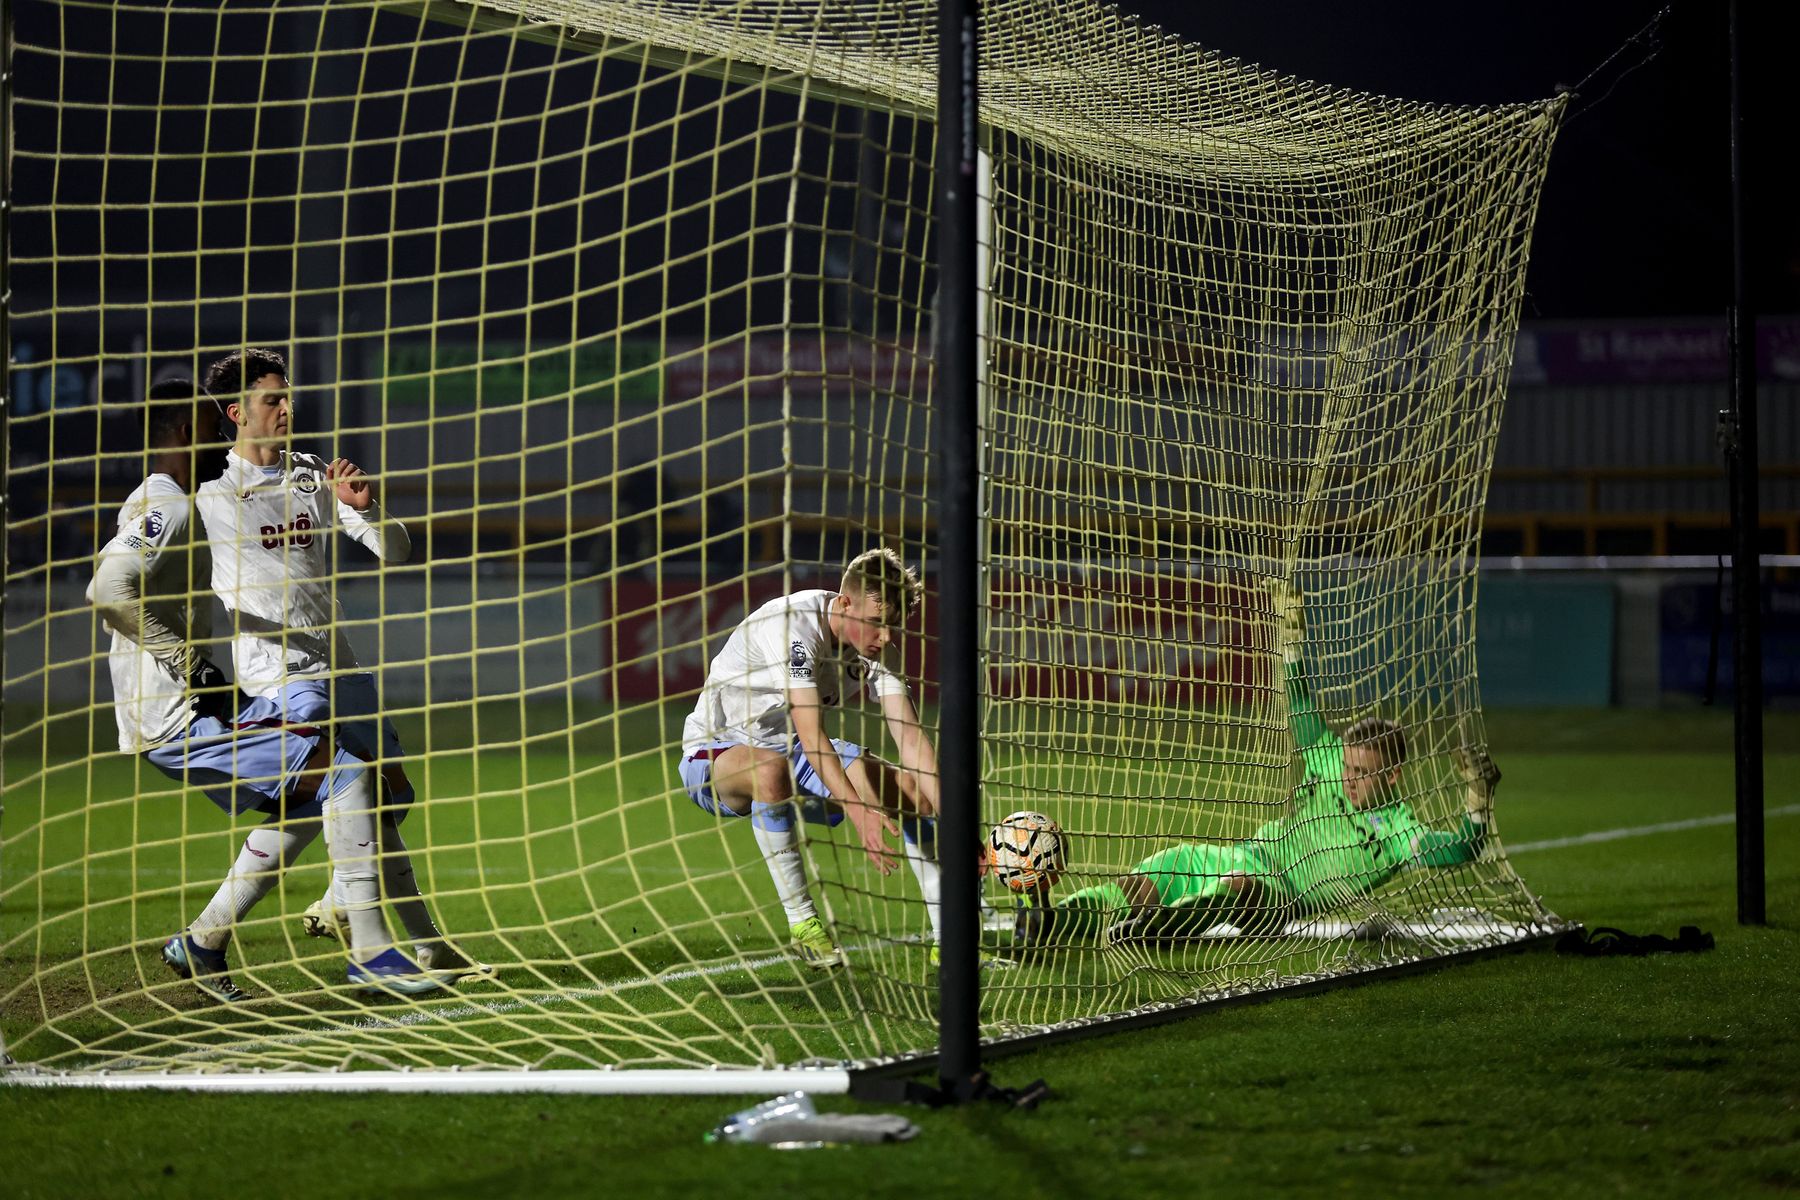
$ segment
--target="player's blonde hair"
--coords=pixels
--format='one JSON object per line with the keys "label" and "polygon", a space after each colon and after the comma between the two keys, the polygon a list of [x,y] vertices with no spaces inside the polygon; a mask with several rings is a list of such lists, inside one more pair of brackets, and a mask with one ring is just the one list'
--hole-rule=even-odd
{"label": "player's blonde hair", "polygon": [[839,591],[848,595],[857,593],[879,597],[890,620],[897,620],[916,612],[922,600],[924,586],[915,571],[892,549],[883,547],[862,553],[852,560],[845,569]]}

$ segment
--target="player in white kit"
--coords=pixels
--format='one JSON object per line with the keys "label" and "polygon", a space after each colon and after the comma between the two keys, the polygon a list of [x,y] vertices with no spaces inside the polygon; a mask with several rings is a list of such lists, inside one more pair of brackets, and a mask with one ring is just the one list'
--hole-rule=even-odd
{"label": "player in white kit", "polygon": [[[232,652],[238,686],[253,696],[272,697],[299,680],[317,680],[328,697],[317,712],[289,712],[290,719],[329,722],[340,747],[377,770],[385,793],[378,807],[379,865],[382,886],[412,943],[417,975],[446,982],[492,969],[472,962],[444,940],[422,899],[399,824],[414,796],[397,733],[380,711],[374,675],[360,666],[349,640],[337,626],[342,612],[334,593],[330,536],[340,531],[387,563],[404,562],[412,547],[404,524],[383,513],[368,475],[346,459],[327,460],[289,449],[292,409],[285,358],[272,350],[248,349],[217,360],[207,370],[206,385],[236,430],[223,475],[202,485],[196,500],[212,546],[213,583],[231,622]],[[378,905],[361,878],[350,879],[355,894],[343,891],[344,877],[335,875],[331,892],[307,910],[307,932],[342,937],[347,928],[354,958],[382,923]]]}
{"label": "player in white kit", "polygon": [[[344,832],[336,858],[355,871],[353,840],[373,834],[372,795],[363,766],[335,763],[331,739],[316,725],[288,720],[288,710],[316,711],[326,702],[322,681],[303,680],[246,703],[204,651],[211,634],[209,547],[193,521],[192,484],[198,470],[214,467],[223,447],[203,431],[218,426],[215,404],[188,380],[169,380],[153,387],[143,412],[152,471],[121,505],[114,535],[100,551],[88,594],[111,635],[109,661],[121,751],[138,754],[171,778],[198,787],[228,814],[263,811],[269,819],[249,834],[230,873],[199,917],[163,945],[164,962],[211,997],[228,1003],[248,998],[229,975],[227,952],[234,928],[278,880],[282,870],[316,838],[327,819]],[[406,981],[377,980],[381,990],[406,990]]]}
{"label": "player in white kit", "polygon": [[[895,552],[884,549],[861,554],[848,565],[838,591],[807,590],[771,601],[745,617],[710,666],[703,691],[684,727],[680,776],[691,799],[706,811],[722,817],[747,816],[786,912],[794,945],[805,962],[820,968],[839,966],[844,956],[818,915],[810,895],[800,854],[799,819],[834,826],[848,818],[868,858],[883,876],[895,869],[886,841],[899,819],[906,857],[923,894],[937,954],[941,884],[934,837],[939,787],[936,753],[919,720],[905,683],[878,659],[902,622],[919,604],[923,586]],[[824,713],[858,689],[879,704],[898,752],[898,766],[825,732]]]}

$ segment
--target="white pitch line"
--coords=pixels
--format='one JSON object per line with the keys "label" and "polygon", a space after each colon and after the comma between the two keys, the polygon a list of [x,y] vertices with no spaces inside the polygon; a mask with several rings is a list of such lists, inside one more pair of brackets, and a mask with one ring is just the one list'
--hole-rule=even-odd
{"label": "white pitch line", "polygon": [[[1706,827],[1735,824],[1736,815],[1728,813],[1663,823],[1598,831],[1568,837],[1513,844],[1506,847],[1508,856],[1541,850],[1562,848]],[[1800,814],[1800,803],[1765,809],[1765,818]]]}

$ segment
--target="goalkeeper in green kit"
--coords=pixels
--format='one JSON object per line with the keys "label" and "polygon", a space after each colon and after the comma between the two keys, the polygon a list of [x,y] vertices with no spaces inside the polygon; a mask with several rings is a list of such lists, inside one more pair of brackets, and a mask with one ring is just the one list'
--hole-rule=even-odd
{"label": "goalkeeper in green kit", "polygon": [[1180,843],[1151,855],[1120,879],[1081,889],[1051,905],[1043,891],[1032,895],[1019,913],[1014,940],[1021,950],[1100,933],[1107,944],[1142,939],[1196,936],[1205,932],[1280,931],[1291,918],[1325,910],[1371,892],[1408,866],[1451,866],[1474,860],[1485,841],[1493,792],[1501,776],[1483,750],[1458,749],[1457,762],[1465,787],[1463,812],[1455,829],[1433,829],[1420,822],[1396,791],[1408,753],[1404,730],[1395,721],[1373,716],[1356,721],[1339,736],[1328,729],[1313,703],[1302,668],[1303,615],[1300,595],[1279,579],[1268,585],[1275,603],[1292,728],[1306,770],[1291,812],[1238,841]]}

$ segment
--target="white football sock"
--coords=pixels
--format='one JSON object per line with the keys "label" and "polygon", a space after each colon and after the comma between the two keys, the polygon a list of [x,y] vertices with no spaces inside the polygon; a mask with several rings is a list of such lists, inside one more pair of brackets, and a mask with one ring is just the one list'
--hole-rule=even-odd
{"label": "white football sock", "polygon": [[903,840],[906,860],[918,882],[925,905],[933,941],[941,941],[941,868],[936,856],[934,820],[909,817],[902,820]]}
{"label": "white football sock", "polygon": [[220,950],[232,939],[234,928],[277,883],[284,869],[315,840],[323,824],[318,818],[281,824],[274,816],[249,833],[231,869],[210,902],[189,927],[196,942],[207,949]]}
{"label": "white football sock", "polygon": [[795,807],[790,802],[772,806],[754,801],[751,813],[751,823],[755,839],[765,859],[790,925],[815,917],[817,913],[808,889],[800,849],[800,837]]}
{"label": "white football sock", "polygon": [[380,909],[377,857],[379,850],[378,823],[375,812],[374,773],[366,764],[340,748],[336,753],[329,783],[331,792],[324,806],[324,825],[334,876],[330,896],[340,898],[347,914],[350,958],[358,962],[368,961],[392,946],[391,939]]}
{"label": "white football sock", "polygon": [[394,814],[383,811],[379,820],[382,856],[381,861],[381,878],[386,897],[410,939],[416,943],[435,946],[443,938],[421,896],[407,847]]}

